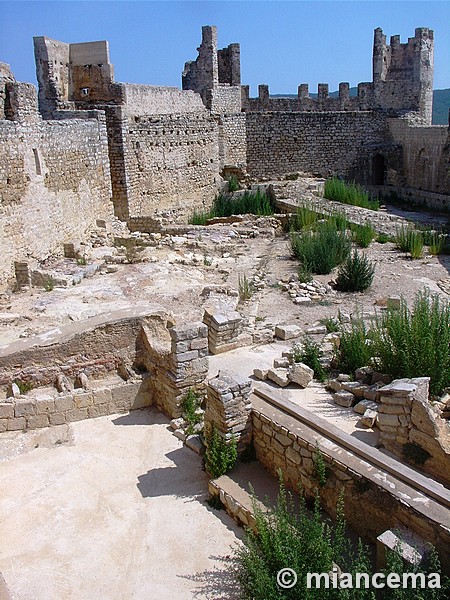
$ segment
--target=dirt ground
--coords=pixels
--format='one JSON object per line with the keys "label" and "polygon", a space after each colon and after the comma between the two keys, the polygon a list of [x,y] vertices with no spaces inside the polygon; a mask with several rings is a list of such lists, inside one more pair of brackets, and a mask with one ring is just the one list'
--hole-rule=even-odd
{"label": "dirt ground", "polygon": [[[323,318],[336,316],[339,310],[350,313],[357,311],[373,312],[376,302],[394,295],[403,295],[410,302],[418,290],[426,287],[448,299],[450,291],[450,256],[435,257],[425,254],[421,260],[412,260],[397,250],[392,243],[382,244],[375,242],[365,252],[376,265],[375,277],[372,287],[364,293],[343,293],[334,291],[306,306],[297,306],[279,284],[296,275],[298,264],[291,256],[287,236],[272,227],[273,219],[254,219],[233,225],[214,225],[202,232],[189,231],[183,236],[167,236],[155,246],[146,248],[141,256],[142,262],[131,264],[118,264],[111,268],[102,268],[93,276],[81,280],[79,284],[64,288],[56,287],[50,291],[34,288],[19,292],[7,292],[0,295],[0,347],[22,337],[28,337],[72,321],[82,320],[103,312],[133,305],[157,305],[174,314],[178,322],[201,320],[205,307],[210,300],[207,288],[211,286],[237,294],[239,277],[245,276],[251,281],[255,274],[261,279],[261,289],[256,291],[249,301],[239,304],[238,309],[243,316],[249,317],[257,327],[280,324],[296,324],[305,329]],[[332,282],[337,273],[323,276],[314,276],[315,280],[322,283]],[[237,297],[228,295],[223,300],[234,307],[237,301]],[[66,259],[59,264],[66,269],[73,261]],[[94,249],[90,255],[93,260],[99,255],[99,249]],[[117,249],[100,248],[103,254]]]}

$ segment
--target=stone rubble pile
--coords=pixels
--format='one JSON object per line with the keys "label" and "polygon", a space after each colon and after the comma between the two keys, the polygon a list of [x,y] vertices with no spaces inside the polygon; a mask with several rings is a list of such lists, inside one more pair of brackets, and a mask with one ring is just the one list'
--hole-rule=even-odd
{"label": "stone rubble pile", "polygon": [[294,383],[305,389],[310,384],[314,377],[314,370],[303,363],[294,361],[294,356],[292,351],[284,351],[281,358],[274,359],[273,364],[273,368],[267,370],[256,368],[253,372],[254,377],[260,380],[265,381],[269,380],[281,387],[285,387],[291,383]]}
{"label": "stone rubble pile", "polygon": [[291,275],[283,278],[278,282],[281,290],[287,292],[289,296],[295,304],[302,305],[307,305],[314,301],[318,302],[322,300],[326,297],[333,298],[337,294],[329,284],[324,284],[316,280],[306,283],[298,282],[298,275]]}

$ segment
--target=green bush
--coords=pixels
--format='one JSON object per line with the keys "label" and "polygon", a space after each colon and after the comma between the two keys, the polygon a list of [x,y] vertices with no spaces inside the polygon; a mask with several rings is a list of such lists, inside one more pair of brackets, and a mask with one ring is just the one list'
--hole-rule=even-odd
{"label": "green bush", "polygon": [[429,247],[429,253],[434,256],[442,254],[445,244],[445,238],[446,238],[445,234],[440,233],[436,232],[433,232],[429,239],[425,242]]}
{"label": "green bush", "polygon": [[430,377],[430,391],[432,395],[441,393],[446,387],[450,386],[450,305],[435,295],[431,296],[429,292],[419,292],[416,296],[412,309],[408,309],[407,302],[403,298],[399,309],[387,309],[379,318],[376,325],[375,352],[377,368],[395,378]]}
{"label": "green bush", "polygon": [[292,349],[294,362],[303,363],[312,369],[313,369],[315,379],[321,382],[325,381],[327,377],[327,373],[320,361],[323,355],[323,353],[319,345],[312,340],[309,336],[305,335],[301,344],[294,343]]}
{"label": "green bush", "polygon": [[375,270],[375,265],[366,258],[355,250],[353,252],[340,267],[336,283],[337,290],[352,292],[361,292],[367,290],[371,285],[373,281]]}
{"label": "green bush", "polygon": [[239,275],[238,280],[239,298],[242,302],[250,299],[255,291],[253,283],[247,278],[246,274],[242,275]]}
{"label": "green bush", "polygon": [[323,216],[319,214],[319,213],[305,206],[300,206],[295,214],[290,217],[289,222],[289,230],[294,231],[300,231],[304,229],[309,229],[314,227],[319,219]]}
{"label": "green bush", "polygon": [[337,363],[337,368],[343,372],[353,374],[357,369],[370,364],[372,359],[373,349],[372,345],[367,338],[368,333],[363,320],[360,319],[352,322],[351,327],[347,330],[343,330],[341,335],[339,347],[336,350],[336,354],[335,358]]}
{"label": "green bush", "polygon": [[347,204],[375,210],[379,210],[379,204],[378,200],[371,200],[368,193],[358,184],[354,182],[347,183],[336,177],[334,177],[327,180],[324,187],[324,197],[328,199],[333,200]]}
{"label": "green bush", "polygon": [[340,329],[339,321],[337,319],[333,318],[324,318],[320,320],[321,324],[326,326],[327,332],[328,333],[333,333],[339,331]]}
{"label": "green bush", "polygon": [[350,224],[350,228],[352,232],[353,241],[362,248],[367,248],[370,244],[376,237],[376,233],[373,227],[369,223],[363,224],[365,225]]}
{"label": "green bush", "polygon": [[233,437],[228,441],[221,436],[214,426],[206,439],[205,464],[206,470],[213,479],[217,478],[229,471],[234,465],[237,459],[237,443],[235,438]]}
{"label": "green bush", "polygon": [[381,244],[384,244],[393,241],[391,237],[388,235],[384,233],[380,233],[376,238],[376,241]]}
{"label": "green bush", "polygon": [[349,254],[351,246],[351,242],[345,231],[337,229],[334,223],[325,222],[319,225],[316,231],[312,231],[308,230],[301,233],[291,233],[291,248],[293,253],[301,262],[304,267],[313,273],[322,274],[328,274],[345,260]]}

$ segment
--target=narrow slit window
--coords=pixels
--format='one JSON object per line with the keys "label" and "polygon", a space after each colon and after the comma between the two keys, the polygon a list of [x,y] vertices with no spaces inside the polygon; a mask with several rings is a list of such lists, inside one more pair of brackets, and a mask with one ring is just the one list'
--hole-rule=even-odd
{"label": "narrow slit window", "polygon": [[38,175],[42,175],[41,164],[39,155],[38,150],[34,148],[33,151],[35,162],[36,174]]}

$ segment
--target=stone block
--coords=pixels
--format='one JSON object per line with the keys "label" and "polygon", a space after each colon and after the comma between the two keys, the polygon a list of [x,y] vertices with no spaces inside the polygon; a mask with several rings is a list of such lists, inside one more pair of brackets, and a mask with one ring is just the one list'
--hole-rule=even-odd
{"label": "stone block", "polygon": [[26,421],[25,417],[19,417],[17,418],[8,419],[7,431],[11,431],[24,430],[26,427]]}
{"label": "stone block", "polygon": [[367,367],[362,367],[358,369],[356,369],[355,374],[355,379],[369,386],[372,382],[372,378],[374,370],[370,367],[365,366]]}
{"label": "stone block", "polygon": [[98,389],[93,391],[93,401],[94,405],[102,405],[111,402],[112,398],[111,389],[107,388],[105,389]]}
{"label": "stone block", "polygon": [[13,418],[14,416],[14,407],[13,403],[3,402],[1,403],[0,404],[0,419]]}
{"label": "stone block", "polygon": [[181,353],[176,355],[176,361],[180,363],[194,360],[198,358],[199,354],[197,350],[193,350],[187,352]]}
{"label": "stone block", "polygon": [[65,412],[69,410],[73,410],[75,407],[74,399],[72,395],[68,396],[65,396],[57,398],[55,398],[55,411],[58,412]]}
{"label": "stone block", "polygon": [[207,349],[208,345],[208,340],[205,336],[205,338],[198,338],[191,341],[190,348],[192,350],[196,350]]}
{"label": "stone block", "polygon": [[87,408],[88,412],[88,417],[91,418],[95,418],[105,416],[108,414],[108,404],[104,403],[105,404],[95,405],[90,406]]}
{"label": "stone block", "polygon": [[86,408],[92,405],[93,403],[93,394],[90,392],[83,392],[81,393],[74,393],[73,399],[74,399],[75,406],[77,409]]}
{"label": "stone block", "polygon": [[363,400],[359,402],[353,407],[354,412],[358,414],[362,415],[369,409],[373,411],[378,411],[378,405],[374,402],[367,400]]}
{"label": "stone block", "polygon": [[275,336],[282,340],[287,340],[292,339],[298,337],[301,333],[301,328],[295,325],[277,325],[275,328]]}
{"label": "stone block", "polygon": [[359,382],[354,382],[350,381],[352,382],[343,382],[342,385],[342,389],[345,391],[351,392],[352,394],[358,398],[362,398],[364,397],[364,393],[368,386]]}
{"label": "stone block", "polygon": [[374,427],[377,420],[378,413],[376,410],[368,409],[364,412],[364,414],[363,415],[358,422],[361,426],[369,428],[373,428]]}
{"label": "stone block", "polygon": [[168,330],[172,340],[177,342],[183,340],[194,339],[198,337],[205,338],[208,334],[208,329],[206,325],[200,322],[196,322],[191,324],[173,327]]}
{"label": "stone block", "polygon": [[436,422],[436,415],[429,404],[424,401],[420,401],[419,399],[415,399],[412,404],[411,419],[414,426],[424,433],[433,437],[437,437],[439,434],[438,428]]}
{"label": "stone block", "polygon": [[307,329],[307,334],[312,335],[326,335],[327,333],[327,329],[325,325],[316,325],[318,326],[311,327]]}
{"label": "stone block", "polygon": [[290,382],[289,375],[289,369],[269,369],[267,375],[268,379],[269,379],[281,387],[286,387]]}
{"label": "stone block", "polygon": [[15,412],[15,417],[19,417],[36,415],[36,404],[35,400],[24,399],[18,398],[15,403],[14,414]]}
{"label": "stone block", "polygon": [[348,408],[352,407],[355,402],[357,401],[355,397],[352,393],[345,391],[340,391],[333,394],[333,399],[335,403],[340,406]]}
{"label": "stone block", "polygon": [[50,425],[55,425],[53,426],[61,425],[66,423],[65,415],[62,413],[53,413],[49,415],[49,419]]}
{"label": "stone block", "polygon": [[294,363],[290,368],[288,373],[288,377],[292,382],[297,384],[304,388],[306,388],[313,379],[314,375],[314,370],[302,363]]}
{"label": "stone block", "polygon": [[9,419],[4,418],[0,418],[0,433],[2,433],[6,431],[7,430],[8,420]]}
{"label": "stone block", "polygon": [[36,407],[36,415],[42,415],[46,414],[53,413],[55,409],[55,403],[53,398],[49,397],[40,398],[36,399],[35,403]]}
{"label": "stone block", "polygon": [[393,415],[381,413],[379,413],[378,416],[378,423],[381,429],[385,426],[392,427],[394,428],[401,425],[398,417],[397,415]]}
{"label": "stone block", "polygon": [[253,372],[254,377],[258,379],[263,381],[267,380],[268,376],[268,370],[264,370],[257,368],[255,368]]}
{"label": "stone block", "polygon": [[48,427],[49,425],[49,419],[48,415],[44,414],[39,414],[41,415],[31,416],[27,418],[27,428],[30,429],[34,429]]}
{"label": "stone block", "polygon": [[182,429],[178,429],[174,431],[174,436],[181,440],[183,442],[185,441],[187,437],[183,430]]}
{"label": "stone block", "polygon": [[376,383],[371,385],[364,390],[364,397],[365,399],[378,402],[380,399],[381,395],[380,388],[384,387],[384,382],[378,382]]}
{"label": "stone block", "polygon": [[81,409],[77,409],[71,410],[66,413],[66,421],[69,422],[74,422],[82,420],[88,418],[88,410],[87,408],[83,408]]}
{"label": "stone block", "polygon": [[289,368],[290,364],[289,360],[286,358],[277,358],[279,359],[274,359],[273,363],[273,367],[276,368]]}
{"label": "stone block", "polygon": [[204,455],[205,448],[200,436],[198,435],[191,435],[187,437],[185,442],[186,446],[195,452],[200,455]]}
{"label": "stone block", "polygon": [[332,379],[328,380],[326,385],[327,389],[328,389],[335,392],[340,391],[342,388],[342,384],[336,379]]}

